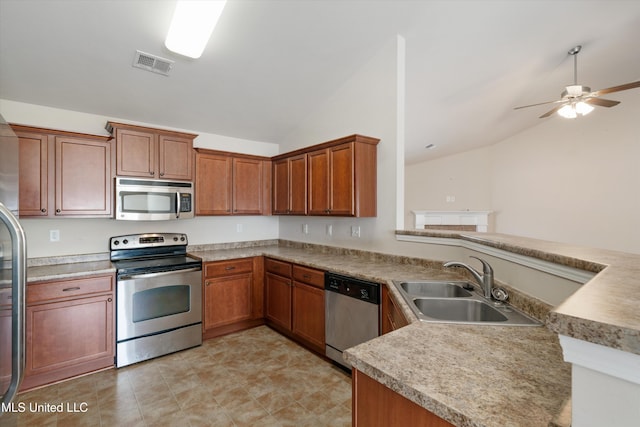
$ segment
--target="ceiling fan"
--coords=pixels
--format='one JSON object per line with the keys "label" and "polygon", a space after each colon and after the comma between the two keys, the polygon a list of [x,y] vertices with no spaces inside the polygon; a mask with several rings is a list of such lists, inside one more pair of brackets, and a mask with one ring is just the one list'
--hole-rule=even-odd
{"label": "ceiling fan", "polygon": [[640,87],[640,81],[633,82],[591,92],[590,87],[577,84],[577,55],[581,49],[580,44],[567,52],[574,57],[574,84],[565,87],[560,100],[544,102],[540,103],[517,107],[513,109],[521,109],[540,105],[551,104],[559,104],[552,109],[539,117],[544,118],[551,116],[555,112],[566,118],[574,118],[578,115],[585,115],[592,111],[594,107],[592,105],[604,107],[613,107],[621,102],[600,98],[601,95]]}

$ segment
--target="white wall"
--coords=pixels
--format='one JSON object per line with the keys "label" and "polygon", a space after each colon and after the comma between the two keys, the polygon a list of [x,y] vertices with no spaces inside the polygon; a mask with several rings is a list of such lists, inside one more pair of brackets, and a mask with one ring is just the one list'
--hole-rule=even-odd
{"label": "white wall", "polygon": [[[550,117],[536,126],[492,146],[407,167],[405,213],[418,209],[454,209],[493,210],[497,232],[640,254],[640,228],[636,223],[640,206],[640,97],[635,90],[608,96],[623,103],[611,109],[598,108],[589,116],[573,120]],[[444,204],[444,196],[450,192],[455,193],[455,204]]]}
{"label": "white wall", "polygon": [[[396,215],[396,197],[398,146],[397,118],[398,84],[398,62],[405,59],[397,55],[402,52],[402,37],[390,40],[335,93],[306,120],[298,125],[294,131],[283,140],[282,153],[296,148],[312,145],[356,133],[381,139],[378,145],[377,218],[340,218],[280,217],[280,238],[338,246],[383,251],[388,250],[390,245],[395,244],[394,235]],[[350,226],[360,226],[361,238],[351,237]],[[302,224],[309,224],[309,234],[302,234]],[[334,235],[327,235],[327,225],[332,225]]]}
{"label": "white wall", "polygon": [[[113,236],[132,233],[153,232],[182,232],[188,234],[189,244],[200,244],[271,239],[278,239],[278,218],[269,216],[235,216],[231,217],[201,217],[193,219],[176,221],[118,221],[111,219],[21,219],[27,238],[28,257],[33,258],[51,256],[108,252],[108,239]],[[166,128],[160,124],[137,123],[124,119],[102,116],[4,100],[0,100],[0,113],[8,122],[62,130],[100,135],[107,135],[105,125],[109,120],[160,128]],[[174,129],[199,134],[194,142],[194,146],[221,150],[267,156],[272,156],[278,153],[279,145],[233,138],[186,129]],[[49,230],[59,230],[60,240],[56,242],[49,242]],[[237,232],[240,223],[242,231]]]}

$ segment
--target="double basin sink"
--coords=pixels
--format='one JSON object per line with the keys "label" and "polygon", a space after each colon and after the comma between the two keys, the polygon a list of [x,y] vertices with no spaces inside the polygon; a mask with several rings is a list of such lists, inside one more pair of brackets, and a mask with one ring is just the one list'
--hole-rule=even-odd
{"label": "double basin sink", "polygon": [[395,285],[416,316],[422,321],[433,322],[515,326],[540,326],[541,323],[507,304],[502,302],[491,301],[472,291],[473,287],[468,282],[462,281],[394,281]]}

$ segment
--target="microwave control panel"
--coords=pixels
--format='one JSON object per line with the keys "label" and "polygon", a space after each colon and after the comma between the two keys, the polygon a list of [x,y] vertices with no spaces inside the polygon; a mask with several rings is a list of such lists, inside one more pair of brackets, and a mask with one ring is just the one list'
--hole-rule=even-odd
{"label": "microwave control panel", "polygon": [[180,212],[191,212],[192,210],[192,195],[190,194],[180,194]]}

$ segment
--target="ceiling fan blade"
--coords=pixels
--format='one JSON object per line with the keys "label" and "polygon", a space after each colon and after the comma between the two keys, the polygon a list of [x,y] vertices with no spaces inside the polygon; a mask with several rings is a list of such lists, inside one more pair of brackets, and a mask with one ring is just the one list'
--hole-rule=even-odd
{"label": "ceiling fan blade", "polygon": [[616,101],[600,98],[589,98],[584,101],[585,103],[605,107],[612,107],[617,105],[621,102],[620,101]]}
{"label": "ceiling fan blade", "polygon": [[545,118],[550,116],[559,110],[564,105],[560,105],[553,108],[553,109],[542,115],[538,118]]}
{"label": "ceiling fan blade", "polygon": [[549,104],[565,102],[565,100],[556,100],[554,101],[549,101],[540,103],[532,104],[524,106],[515,107],[514,110],[532,107],[534,106],[545,105]]}
{"label": "ceiling fan blade", "polygon": [[590,96],[599,96],[605,94],[636,88],[640,87],[640,81],[635,81],[637,82],[633,82],[625,84],[604,89],[603,89],[590,93]]}

